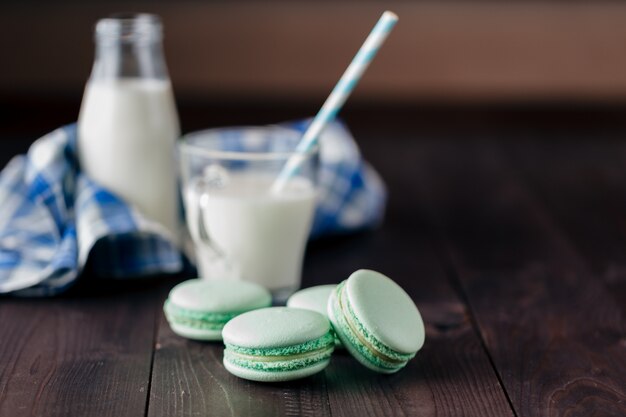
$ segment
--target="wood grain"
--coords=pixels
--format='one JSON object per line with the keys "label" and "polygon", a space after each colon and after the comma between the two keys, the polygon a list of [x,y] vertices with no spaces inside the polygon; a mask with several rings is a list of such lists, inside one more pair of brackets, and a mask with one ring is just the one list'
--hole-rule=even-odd
{"label": "wood grain", "polygon": [[154,335],[155,295],[149,286],[141,291],[126,288],[125,293],[112,294],[104,289],[102,295],[83,293],[81,297],[73,297],[42,300],[0,298],[0,415],[13,417],[26,416],[123,416],[136,417],[144,414],[147,399]]}
{"label": "wood grain", "polygon": [[626,200],[626,147],[620,142],[626,132],[620,131],[603,132],[599,131],[593,134],[593,140],[577,141],[565,145],[561,142],[549,145],[539,143],[526,137],[505,149],[507,156],[540,197],[561,229],[573,242],[595,275],[605,283],[609,293],[626,316]]}
{"label": "wood grain", "polygon": [[624,344],[624,324],[620,309],[601,282],[597,280],[564,234],[557,228],[545,209],[512,172],[492,143],[477,142],[453,145],[435,144],[413,147],[412,157],[417,168],[416,191],[430,212],[438,242],[454,271],[476,317],[484,340],[518,416],[589,415],[623,415],[626,411],[626,358]]}

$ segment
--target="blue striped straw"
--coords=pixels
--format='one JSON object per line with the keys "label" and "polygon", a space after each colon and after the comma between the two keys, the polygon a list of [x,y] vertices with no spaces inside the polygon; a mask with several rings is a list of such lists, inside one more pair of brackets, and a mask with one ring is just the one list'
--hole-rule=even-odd
{"label": "blue striped straw", "polygon": [[386,10],[380,18],[330,94],[304,134],[296,149],[296,153],[288,160],[278,177],[272,185],[272,192],[280,192],[291,177],[296,174],[308,151],[317,143],[319,135],[327,124],[334,119],[355,87],[398,20],[398,16],[392,12]]}

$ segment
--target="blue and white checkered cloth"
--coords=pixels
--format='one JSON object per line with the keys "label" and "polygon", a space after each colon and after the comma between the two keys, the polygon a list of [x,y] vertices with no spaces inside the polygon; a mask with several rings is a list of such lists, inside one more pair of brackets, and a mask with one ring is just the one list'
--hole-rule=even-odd
{"label": "blue and white checkered cloth", "polygon": [[[124,278],[180,272],[185,264],[184,257],[159,225],[149,220],[136,209],[94,182],[80,171],[76,157],[76,125],[68,125],[38,139],[30,148],[27,154],[14,157],[0,174],[0,293],[11,293],[28,296],[42,296],[58,294],[69,288],[88,264],[91,277]],[[311,236],[316,237],[359,230],[377,225],[382,220],[386,198],[385,186],[376,172],[362,160],[357,146],[345,126],[338,122],[328,126],[320,138],[320,198]],[[309,121],[302,121],[287,125],[304,131]]]}

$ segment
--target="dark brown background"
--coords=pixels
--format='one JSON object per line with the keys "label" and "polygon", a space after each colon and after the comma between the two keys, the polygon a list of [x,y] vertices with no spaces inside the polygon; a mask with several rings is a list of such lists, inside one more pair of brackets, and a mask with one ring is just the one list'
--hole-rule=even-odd
{"label": "dark brown background", "polygon": [[399,14],[400,22],[356,93],[355,99],[392,101],[457,100],[620,100],[626,98],[626,55],[622,49],[626,38],[626,3],[611,1],[414,1],[188,1],[163,1],[125,2],[27,1],[0,6],[0,49],[3,53],[0,91],[19,94],[27,91],[38,95],[61,94],[79,94],[90,69],[92,58],[92,27],[98,18],[120,10],[153,12],[163,16],[166,34],[166,51],[173,82],[180,97],[256,99],[321,100],[339,76],[382,11],[389,8]]}

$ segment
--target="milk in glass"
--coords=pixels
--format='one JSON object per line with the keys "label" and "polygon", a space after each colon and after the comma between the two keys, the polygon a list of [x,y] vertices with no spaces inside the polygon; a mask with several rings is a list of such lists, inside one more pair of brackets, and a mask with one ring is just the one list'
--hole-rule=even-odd
{"label": "milk in glass", "polygon": [[[238,174],[229,179],[227,186],[205,189],[192,184],[188,186],[185,193],[188,223],[193,230],[203,226],[207,235],[204,240],[194,237],[201,276],[208,278],[224,278],[248,280],[261,284],[275,293],[283,291],[288,293],[298,288],[304,252],[313,217],[316,196],[313,184],[305,178],[298,178],[290,182],[281,193],[271,193],[270,188],[275,179],[251,174]],[[201,195],[204,191],[205,201],[200,205]],[[201,217],[197,210],[203,211]]]}

